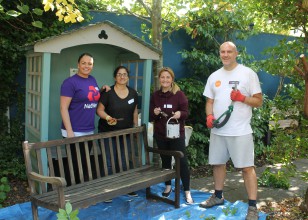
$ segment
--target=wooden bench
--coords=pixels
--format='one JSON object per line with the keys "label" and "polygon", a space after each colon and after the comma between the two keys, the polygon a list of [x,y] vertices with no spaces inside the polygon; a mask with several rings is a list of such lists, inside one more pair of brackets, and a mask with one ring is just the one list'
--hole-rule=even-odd
{"label": "wooden bench", "polygon": [[[142,189],[146,189],[146,199],[150,198],[160,200],[179,208],[180,196],[180,158],[183,157],[183,153],[179,151],[163,151],[149,147],[147,141],[147,129],[145,125],[139,127],[78,137],[60,139],[36,143],[28,143],[26,140],[23,144],[23,148],[29,185],[31,190],[31,202],[33,218],[38,220],[38,206],[40,206],[58,212],[60,208],[64,209],[66,202],[71,202],[73,209],[84,208],[109,199]],[[174,200],[162,197],[151,192],[151,186],[173,179],[175,179],[175,196]],[[157,165],[151,163],[150,158],[150,152],[157,154],[162,154],[174,156],[176,161],[176,165],[175,169],[167,170],[163,170]],[[107,159],[106,149],[109,145],[105,145],[107,139],[110,147],[113,141],[116,145],[118,156],[118,160],[113,159],[114,151],[110,151],[110,159],[112,166],[112,172],[108,174]],[[88,174],[86,179],[81,163],[80,149],[83,144],[86,150],[86,161]],[[72,185],[68,186],[65,177],[65,166],[63,162],[63,157],[68,161],[70,181]],[[73,167],[71,148],[76,147],[78,167]],[[124,153],[127,170],[123,169],[123,165],[119,155]],[[59,178],[55,176],[55,160],[60,172]],[[73,170],[77,170],[80,178],[80,183],[76,183],[76,178]],[[120,145],[121,139],[124,150],[120,151]],[[118,172],[115,170],[118,166]],[[130,143],[126,142],[130,139]]]}

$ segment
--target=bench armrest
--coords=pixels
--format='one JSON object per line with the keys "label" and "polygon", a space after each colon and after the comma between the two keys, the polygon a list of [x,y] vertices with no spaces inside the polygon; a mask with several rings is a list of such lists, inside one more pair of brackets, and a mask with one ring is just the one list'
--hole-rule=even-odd
{"label": "bench armrest", "polygon": [[29,178],[33,180],[35,180],[41,182],[48,183],[56,186],[57,187],[65,187],[67,184],[65,179],[61,177],[52,177],[44,176],[34,172],[30,172],[28,175]]}
{"label": "bench armrest", "polygon": [[148,147],[145,149],[149,152],[157,153],[160,154],[164,155],[168,155],[180,158],[184,157],[184,155],[181,151],[165,150],[161,150],[156,148]]}

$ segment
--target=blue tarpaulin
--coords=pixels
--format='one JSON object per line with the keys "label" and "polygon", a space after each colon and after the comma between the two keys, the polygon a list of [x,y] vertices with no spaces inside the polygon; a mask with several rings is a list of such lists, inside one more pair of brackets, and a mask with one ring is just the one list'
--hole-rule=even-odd
{"label": "blue tarpaulin", "polygon": [[[210,197],[210,193],[203,192],[195,190],[191,190],[195,204],[186,206],[184,198],[184,191],[181,192],[181,208],[176,209],[171,205],[160,201],[152,200],[147,200],[145,197],[145,190],[141,190],[137,192],[139,197],[130,197],[127,195],[121,196],[113,199],[112,203],[106,203],[102,202],[84,209],[80,209],[78,216],[80,220],[99,220],[103,219],[114,220],[145,220],[149,219],[154,220],[174,220],[211,219],[217,219],[244,220],[247,213],[248,204],[239,201],[232,203],[225,201],[224,205],[213,207],[208,209],[200,208],[199,204]],[[0,209],[0,220],[32,220],[31,202],[25,202],[27,203],[18,204],[8,207]],[[57,219],[56,213],[45,208],[39,207],[39,216],[40,220],[50,220]],[[151,187],[151,189],[154,193],[160,194],[164,189],[164,184],[159,184]],[[265,220],[267,215],[265,213],[259,212],[259,220]],[[170,198],[174,198],[174,193],[171,193]]]}

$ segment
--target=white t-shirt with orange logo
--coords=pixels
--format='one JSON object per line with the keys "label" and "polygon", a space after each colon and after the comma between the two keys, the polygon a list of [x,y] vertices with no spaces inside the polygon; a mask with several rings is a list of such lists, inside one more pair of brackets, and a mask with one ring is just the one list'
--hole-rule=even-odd
{"label": "white t-shirt with orange logo", "polygon": [[[225,70],[223,67],[211,74],[207,81],[203,94],[205,96],[209,98],[214,100],[213,110],[214,116],[217,119],[226,111],[232,102],[230,95],[232,88],[237,83],[237,89],[244,95],[249,97],[257,93],[261,93],[261,89],[259,80],[257,74],[251,69],[239,63],[233,70],[229,71]],[[214,128],[210,130],[214,134],[226,136],[240,136],[252,133],[250,123],[252,115],[252,108],[248,105],[237,101],[233,103],[234,107],[229,120],[223,127],[219,128]],[[220,122],[224,119],[222,118]]]}

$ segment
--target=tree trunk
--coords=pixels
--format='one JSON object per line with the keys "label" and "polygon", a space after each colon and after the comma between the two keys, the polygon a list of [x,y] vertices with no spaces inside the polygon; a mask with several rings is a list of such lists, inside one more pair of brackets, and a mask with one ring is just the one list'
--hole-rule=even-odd
{"label": "tree trunk", "polygon": [[[162,0],[153,0],[151,19],[152,23],[152,42],[154,46],[162,51],[162,18],[161,14],[162,6]],[[161,54],[159,60],[153,62],[153,66],[154,86],[154,90],[158,90],[160,86],[159,87],[158,73],[161,68],[162,68],[163,64],[163,54]]]}
{"label": "tree trunk", "polygon": [[[152,42],[154,46],[162,51],[162,18],[161,14],[162,6],[162,0],[153,0],[152,7],[151,22],[152,20]],[[158,90],[160,86],[158,76],[159,70],[162,68],[163,64],[163,54],[161,54],[159,60],[153,62],[153,67],[154,87],[154,91]],[[154,154],[153,157],[153,162],[158,165],[160,162],[160,158],[158,154]],[[157,148],[157,144],[154,140],[153,148]]]}
{"label": "tree trunk", "polygon": [[304,54],[301,54],[300,57],[301,60],[303,65],[303,69],[302,69],[297,66],[295,66],[295,70],[302,76],[305,81],[305,88],[304,105],[304,117],[307,118],[308,118],[308,63],[306,59]]}
{"label": "tree trunk", "polygon": [[302,55],[300,55],[301,60],[303,64],[303,69],[304,77],[303,75],[305,82],[305,90],[304,107],[304,117],[307,118],[308,118],[308,64],[306,59],[303,53]]}

